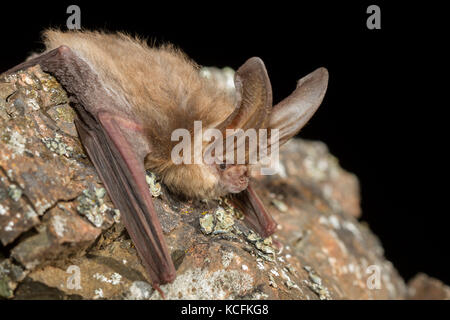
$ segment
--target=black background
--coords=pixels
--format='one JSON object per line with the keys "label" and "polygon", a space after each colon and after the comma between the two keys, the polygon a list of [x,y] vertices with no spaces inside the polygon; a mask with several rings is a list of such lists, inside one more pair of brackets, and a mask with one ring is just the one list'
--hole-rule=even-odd
{"label": "black background", "polygon": [[[386,255],[406,280],[421,271],[450,284],[449,238],[448,209],[447,205],[448,191],[447,120],[445,112],[449,105],[447,97],[448,76],[443,45],[448,41],[448,32],[444,29],[443,8],[429,1],[425,3],[397,2],[397,6],[381,1],[342,3],[314,2],[314,5],[299,1],[262,3],[221,1],[157,4],[153,2],[115,2],[73,1],[54,4],[2,3],[0,14],[1,45],[0,56],[0,71],[4,71],[24,60],[30,52],[41,49],[40,32],[47,27],[65,27],[67,17],[66,8],[71,4],[81,5],[82,28],[127,31],[164,42],[169,41],[179,46],[199,64],[238,67],[250,56],[259,56],[265,61],[272,83],[275,104],[294,90],[297,79],[321,66],[327,67],[330,74],[329,88],[323,104],[311,121],[300,133],[303,138],[321,140],[325,142],[344,168],[356,174],[361,182],[363,217],[382,241]],[[366,26],[366,9],[371,3],[381,6],[382,30],[368,30]]]}

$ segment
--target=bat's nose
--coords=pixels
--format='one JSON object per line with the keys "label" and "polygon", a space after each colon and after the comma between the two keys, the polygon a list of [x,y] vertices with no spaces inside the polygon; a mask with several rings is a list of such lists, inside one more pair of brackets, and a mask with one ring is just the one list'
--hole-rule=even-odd
{"label": "bat's nose", "polygon": [[243,176],[247,177],[249,172],[247,166],[243,165],[241,167],[240,165],[239,171],[239,175],[243,177]]}
{"label": "bat's nose", "polygon": [[247,167],[248,166],[244,166],[244,165],[240,167],[239,174],[239,183],[244,190],[247,187],[249,179],[249,171]]}

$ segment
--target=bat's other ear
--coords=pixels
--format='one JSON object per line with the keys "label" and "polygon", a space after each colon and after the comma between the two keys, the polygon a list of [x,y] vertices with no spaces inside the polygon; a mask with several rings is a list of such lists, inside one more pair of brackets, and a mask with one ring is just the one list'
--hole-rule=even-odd
{"label": "bat's other ear", "polygon": [[236,108],[230,116],[220,125],[216,128],[223,130],[227,128],[240,129],[245,130],[249,128],[253,128],[258,129],[268,120],[268,116],[272,108],[272,91],[270,81],[263,61],[259,57],[254,57],[249,59],[236,71],[234,80],[235,84],[237,100]]}
{"label": "bat's other ear", "polygon": [[270,116],[270,129],[279,129],[279,146],[283,144],[299,132],[301,128],[305,125],[319,107],[324,97],[327,87],[329,78],[327,69],[323,68],[319,68],[298,81],[296,89],[286,98],[274,107]]}

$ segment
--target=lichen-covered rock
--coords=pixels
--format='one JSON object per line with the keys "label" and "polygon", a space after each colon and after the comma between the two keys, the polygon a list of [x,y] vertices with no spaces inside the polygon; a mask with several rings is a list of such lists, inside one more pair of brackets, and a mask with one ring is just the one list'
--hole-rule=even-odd
{"label": "lichen-covered rock", "polygon": [[[383,257],[383,250],[378,240],[365,225],[356,220],[360,213],[358,182],[355,176],[344,171],[323,143],[295,140],[282,147],[278,174],[271,176],[256,176],[256,188],[266,206],[279,224],[278,231],[273,237],[262,239],[244,224],[243,214],[224,199],[210,200],[184,200],[170,193],[154,174],[147,172],[147,180],[177,273],[175,282],[160,286],[167,299],[401,299],[409,296],[405,284],[391,264]],[[73,122],[75,116],[65,92],[54,78],[34,67],[6,77],[0,77],[0,242],[0,297],[23,299],[161,299],[160,294],[153,289],[132,243],[120,222],[120,214],[113,206],[79,141]]]}
{"label": "lichen-covered rock", "polygon": [[4,246],[9,244],[24,232],[39,224],[39,219],[51,208],[61,202],[72,201],[85,189],[99,187],[97,176],[85,155],[76,135],[72,136],[61,129],[61,121],[65,121],[68,127],[74,127],[73,117],[67,117],[61,120],[61,116],[52,118],[47,112],[56,105],[65,106],[67,114],[73,112],[67,104],[68,99],[65,93],[56,81],[48,75],[41,72],[37,66],[24,72],[20,72],[0,79],[1,87],[6,89],[0,90],[0,108],[2,116],[0,121],[0,240]]}
{"label": "lichen-covered rock", "polygon": [[30,236],[19,243],[11,251],[11,257],[18,261],[28,269],[32,269],[38,265],[42,265],[53,260],[59,260],[72,254],[80,253],[96,239],[102,231],[100,230],[74,212],[73,203],[59,204],[55,207],[49,210],[46,214],[41,225],[40,224],[38,234]]}

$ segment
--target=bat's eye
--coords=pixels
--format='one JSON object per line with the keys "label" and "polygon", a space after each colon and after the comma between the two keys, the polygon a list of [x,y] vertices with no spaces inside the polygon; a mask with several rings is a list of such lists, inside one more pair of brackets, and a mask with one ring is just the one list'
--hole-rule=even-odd
{"label": "bat's eye", "polygon": [[221,163],[219,166],[219,169],[223,171],[227,168],[226,164],[225,163]]}

